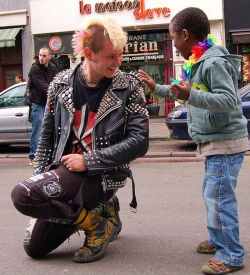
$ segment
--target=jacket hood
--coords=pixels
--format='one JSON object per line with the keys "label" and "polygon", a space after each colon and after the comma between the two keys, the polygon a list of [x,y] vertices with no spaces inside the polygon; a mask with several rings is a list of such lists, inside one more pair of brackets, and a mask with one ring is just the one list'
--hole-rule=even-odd
{"label": "jacket hood", "polygon": [[236,71],[237,72],[239,72],[241,64],[241,56],[239,55],[230,54],[226,48],[222,46],[213,46],[207,50],[197,63],[198,63],[205,60],[206,59],[208,59],[212,57],[221,57],[226,59],[232,64]]}

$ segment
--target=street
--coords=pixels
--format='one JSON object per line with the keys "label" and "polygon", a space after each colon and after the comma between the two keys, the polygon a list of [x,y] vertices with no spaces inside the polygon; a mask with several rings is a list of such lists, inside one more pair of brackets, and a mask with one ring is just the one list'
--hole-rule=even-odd
{"label": "street", "polygon": [[[65,275],[92,274],[99,275],[103,274],[116,275],[195,275],[202,274],[201,269],[202,264],[209,259],[210,255],[197,254],[195,250],[196,244],[201,241],[207,239],[205,211],[201,195],[201,188],[203,177],[203,162],[136,163],[132,165],[136,187],[138,206],[137,213],[132,213],[128,207],[132,197],[132,191],[130,180],[125,188],[118,191],[121,207],[120,215],[123,223],[123,228],[118,238],[108,246],[104,259],[97,262],[86,264],[76,264],[71,261],[73,251],[82,245],[84,239],[82,231],[80,237],[77,233],[57,249],[42,260],[35,260],[28,257],[23,250],[22,243],[24,232],[29,219],[16,211],[10,199],[10,193],[14,185],[31,175],[32,169],[27,163],[17,159],[4,163],[3,158],[0,164],[0,204],[1,214],[0,249],[1,253],[0,266],[0,275]],[[239,183],[237,189],[239,208],[241,241],[246,250],[246,268],[236,273],[240,275],[250,275],[250,239],[249,230],[250,226],[249,211],[250,207],[249,192],[249,175],[250,157],[246,156],[239,177]]]}

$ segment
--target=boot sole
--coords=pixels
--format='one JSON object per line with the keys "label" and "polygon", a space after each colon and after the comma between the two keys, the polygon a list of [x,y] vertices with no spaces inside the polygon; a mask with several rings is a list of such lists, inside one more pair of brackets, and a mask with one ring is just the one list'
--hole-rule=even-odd
{"label": "boot sole", "polygon": [[73,262],[80,263],[87,263],[96,261],[102,258],[104,254],[105,250],[113,236],[118,233],[116,228],[109,237],[106,242],[101,251],[95,255],[90,257],[90,258],[73,257],[72,260]]}

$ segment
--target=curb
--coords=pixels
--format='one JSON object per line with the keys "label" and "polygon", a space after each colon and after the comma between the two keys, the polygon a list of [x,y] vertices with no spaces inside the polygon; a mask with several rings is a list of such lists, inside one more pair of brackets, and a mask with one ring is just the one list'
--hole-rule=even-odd
{"label": "curb", "polygon": [[142,157],[145,158],[152,158],[169,157],[196,157],[196,153],[194,152],[190,152],[174,151],[170,152],[172,151],[168,152],[149,152],[144,156]]}
{"label": "curb", "polygon": [[[192,158],[203,158],[196,155],[196,151],[191,152],[175,151],[169,152],[149,152],[141,158],[145,159],[156,158],[167,158],[172,157],[179,158],[177,157]],[[0,154],[0,159],[27,159],[28,161],[28,155],[20,154]],[[250,156],[250,151],[246,151],[245,157],[246,156]]]}
{"label": "curb", "polygon": [[[170,152],[149,152],[141,158],[153,158],[170,157],[188,157],[205,158],[203,157],[197,156],[196,151],[191,152],[175,151],[177,152],[174,151]],[[248,151],[246,151],[245,156],[250,156],[250,150]]]}
{"label": "curb", "polygon": [[163,141],[167,141],[168,138],[171,138],[169,137],[149,137],[149,141],[160,141],[158,140]]}
{"label": "curb", "polygon": [[8,159],[12,158],[13,160],[13,158],[18,159],[28,159],[28,155],[18,154],[19,155],[15,154],[11,154],[3,155],[5,154],[0,154],[0,159]]}

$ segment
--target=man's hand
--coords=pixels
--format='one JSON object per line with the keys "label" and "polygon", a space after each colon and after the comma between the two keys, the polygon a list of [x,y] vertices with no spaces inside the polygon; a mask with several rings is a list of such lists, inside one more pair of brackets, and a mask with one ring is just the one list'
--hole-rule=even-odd
{"label": "man's hand", "polygon": [[190,95],[191,89],[191,87],[189,83],[187,82],[181,81],[180,85],[172,83],[171,86],[171,93],[174,98],[182,100],[188,100]]}
{"label": "man's hand", "polygon": [[67,155],[66,155],[61,158],[61,162],[70,170],[68,171],[75,172],[82,172],[87,170],[87,168],[82,156],[83,155],[77,154],[69,154]]}
{"label": "man's hand", "polygon": [[154,91],[155,89],[156,84],[154,80],[145,72],[141,70],[138,70],[138,72],[143,82],[146,83],[146,84],[151,91]]}

